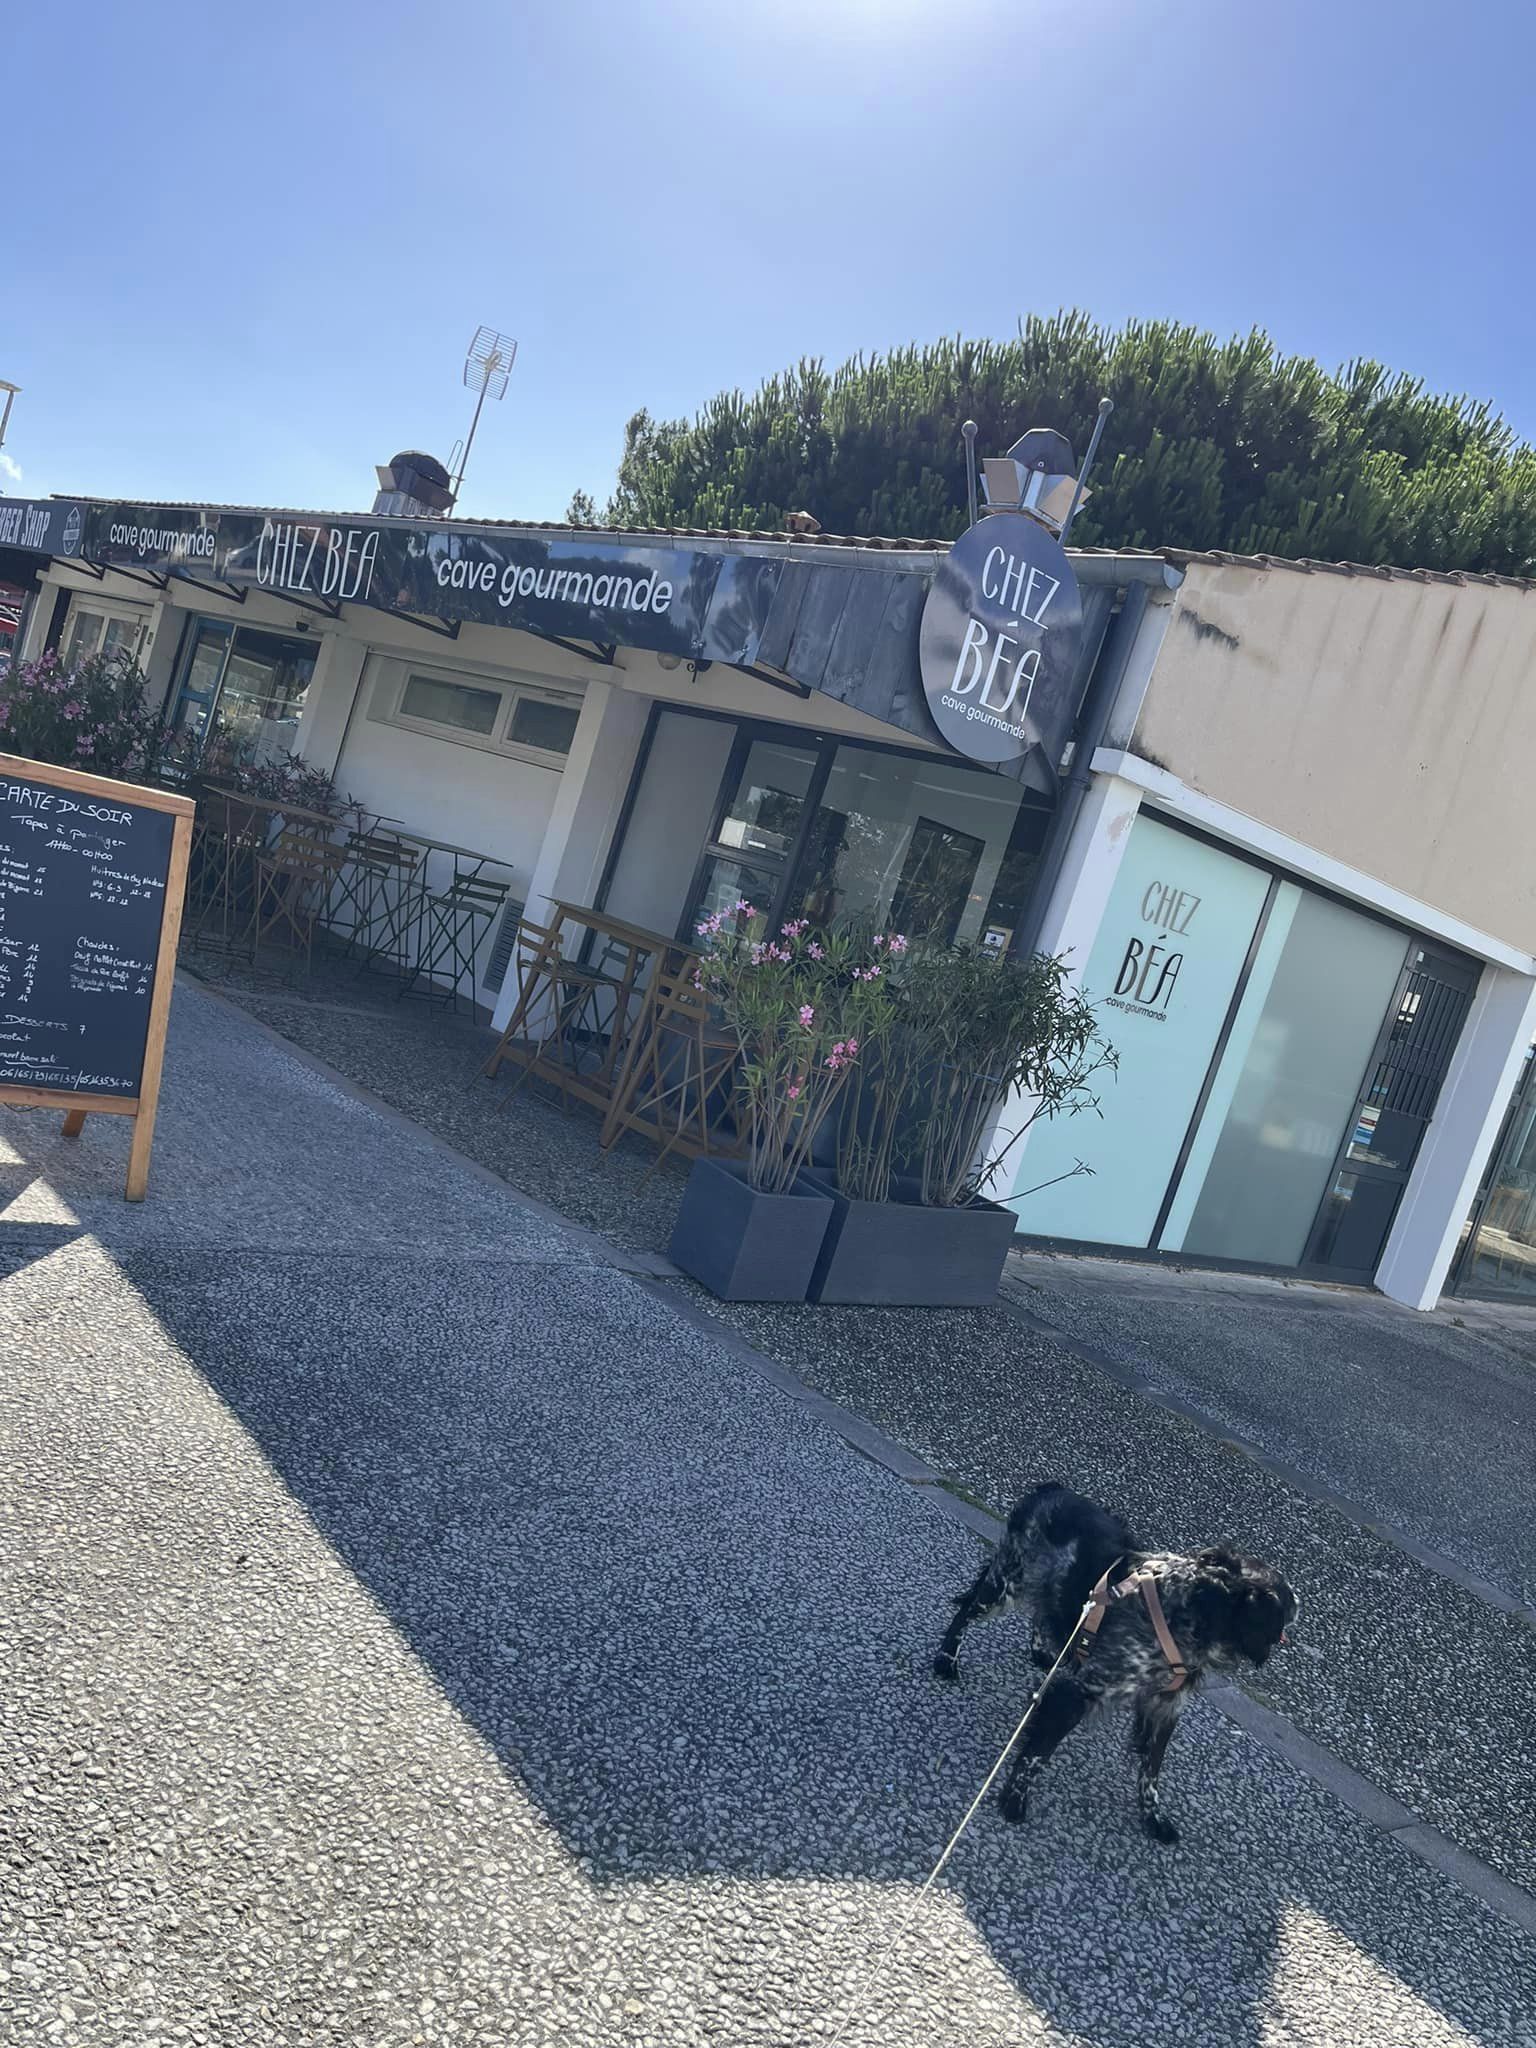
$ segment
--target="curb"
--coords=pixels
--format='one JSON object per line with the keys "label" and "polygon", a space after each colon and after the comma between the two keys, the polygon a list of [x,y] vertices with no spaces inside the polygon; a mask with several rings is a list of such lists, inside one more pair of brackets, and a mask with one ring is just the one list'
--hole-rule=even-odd
{"label": "curb", "polygon": [[[807,1385],[792,1370],[761,1353],[679,1290],[677,1269],[658,1254],[627,1253],[474,1160],[195,976],[188,977],[194,992],[235,1013],[289,1056],[366,1109],[418,1139],[519,1204],[555,1224],[598,1263],[625,1273],[672,1313],[709,1336],[717,1347],[813,1415],[858,1454],[920,1491],[935,1511],[994,1545],[1004,1524],[987,1510],[953,1492],[947,1478],[874,1425]],[[1462,1849],[1281,1716],[1228,1683],[1206,1687],[1204,1701],[1254,1741],[1428,1867],[1455,1883],[1519,1931],[1536,1938],[1536,1898]],[[1063,1344],[1137,1393],[1185,1416],[1239,1448],[1310,1498],[1322,1500],[1390,1541],[1398,1538],[1337,1498],[1314,1487],[1187,1405],[1143,1382],[1138,1374],[1088,1344],[1076,1343],[1005,1298],[1007,1308],[1040,1334]],[[1455,1567],[1444,1574],[1477,1593],[1481,1585],[1470,1575]],[[1502,1594],[1494,1604],[1532,1621],[1529,1611]],[[1420,1546],[1410,1553],[1430,1562]]]}

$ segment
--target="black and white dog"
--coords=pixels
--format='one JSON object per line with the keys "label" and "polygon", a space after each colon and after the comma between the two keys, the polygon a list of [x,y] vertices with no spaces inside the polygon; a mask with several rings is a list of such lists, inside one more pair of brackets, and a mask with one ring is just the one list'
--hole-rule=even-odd
{"label": "black and white dog", "polygon": [[1138,1804],[1144,1827],[1159,1843],[1176,1843],[1179,1831],[1159,1810],[1158,1775],[1182,1709],[1202,1675],[1261,1665],[1281,1642],[1297,1610],[1296,1596],[1272,1567],[1222,1546],[1190,1556],[1145,1551],[1122,1519],[1057,1483],[1039,1486],[1012,1510],[1001,1544],[957,1606],[933,1665],[938,1677],[955,1680],[960,1640],[967,1626],[1017,1604],[1026,1610],[1032,1627],[1034,1662],[1045,1671],[1055,1663],[1100,1578],[1108,1571],[1112,1587],[1141,1571],[1148,1572],[1186,1675],[1173,1671],[1144,1598],[1134,1593],[1111,1601],[1085,1655],[1070,1654],[1044,1688],[1002,1793],[1002,1811],[1010,1821],[1025,1819],[1030,1787],[1060,1743],[1092,1708],[1105,1701],[1128,1701],[1133,1709],[1132,1745],[1138,1767]]}

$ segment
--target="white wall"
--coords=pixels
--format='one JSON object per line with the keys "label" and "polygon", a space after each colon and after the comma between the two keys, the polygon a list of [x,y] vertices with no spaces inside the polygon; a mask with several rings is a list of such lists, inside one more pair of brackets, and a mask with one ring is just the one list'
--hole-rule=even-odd
{"label": "white wall", "polygon": [[334,773],[338,786],[365,806],[417,834],[481,852],[514,872],[514,894],[522,898],[530,886],[561,779],[561,770],[380,722],[370,715],[374,691],[389,688],[381,663],[374,661],[362,680],[363,695]]}

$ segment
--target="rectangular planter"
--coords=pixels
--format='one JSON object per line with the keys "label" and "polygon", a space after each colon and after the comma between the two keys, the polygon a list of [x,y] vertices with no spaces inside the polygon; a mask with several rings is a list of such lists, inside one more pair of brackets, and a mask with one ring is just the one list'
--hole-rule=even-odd
{"label": "rectangular planter", "polygon": [[669,1247],[671,1261],[724,1301],[804,1301],[833,1207],[832,1195],[802,1176],[794,1193],[762,1194],[749,1186],[744,1164],[705,1158],[694,1162]]}
{"label": "rectangular planter", "polygon": [[984,1306],[994,1300],[1017,1222],[1013,1211],[979,1197],[960,1209],[927,1207],[912,1199],[914,1184],[896,1182],[897,1199],[881,1203],[845,1199],[827,1185],[834,1207],[810,1286],[809,1299],[830,1304],[954,1307]]}

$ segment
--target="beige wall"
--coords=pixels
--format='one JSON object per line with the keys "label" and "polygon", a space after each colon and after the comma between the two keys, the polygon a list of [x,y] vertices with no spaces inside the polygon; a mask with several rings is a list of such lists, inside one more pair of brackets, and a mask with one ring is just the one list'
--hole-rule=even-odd
{"label": "beige wall", "polygon": [[1536,591],[1279,568],[1264,570],[1193,563],[1174,601],[1174,615],[1131,732],[1112,728],[1111,741],[1156,762],[1199,791],[1515,946],[1536,952]]}

